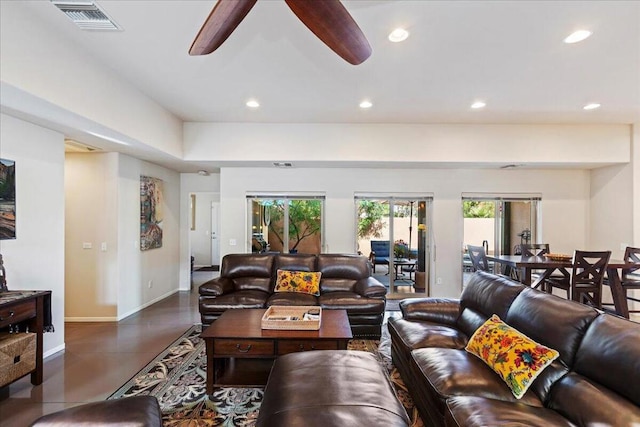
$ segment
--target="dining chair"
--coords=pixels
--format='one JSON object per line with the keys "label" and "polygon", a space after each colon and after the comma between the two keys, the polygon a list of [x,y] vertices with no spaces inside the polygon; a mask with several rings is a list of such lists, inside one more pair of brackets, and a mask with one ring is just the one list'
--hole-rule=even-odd
{"label": "dining chair", "polygon": [[467,245],[467,249],[472,265],[473,271],[489,271],[489,267],[488,262],[486,255],[485,249],[483,246],[479,246]]}
{"label": "dining chair", "polygon": [[[622,270],[621,285],[627,300],[640,303],[640,299],[630,296],[628,291],[640,289],[640,267],[625,269]],[[640,264],[640,248],[627,246],[625,250],[623,261]],[[640,310],[636,309],[629,309],[628,313],[640,313]],[[604,306],[615,306],[611,303],[603,303]],[[603,284],[609,285],[608,281],[605,277]]]}
{"label": "dining chair", "polygon": [[607,265],[611,255],[611,251],[587,251],[575,250],[573,258],[573,266],[569,279],[563,278],[559,279],[551,278],[547,279],[545,283],[545,290],[550,293],[556,288],[565,290],[568,298],[581,303],[588,304],[600,309],[602,308],[602,285]]}
{"label": "dining chair", "polygon": [[549,243],[534,243],[532,244],[521,244],[521,253],[523,257],[543,256],[545,254],[550,253],[549,247]]}
{"label": "dining chair", "polygon": [[[534,243],[530,244],[520,244],[520,252],[521,256],[525,257],[529,257],[542,256],[550,252],[548,243]],[[532,279],[532,282],[537,280],[544,271],[545,270],[533,270],[531,275]],[[512,276],[515,276],[515,280],[521,281],[520,275],[520,271],[514,269]],[[544,286],[543,282],[538,286]]]}

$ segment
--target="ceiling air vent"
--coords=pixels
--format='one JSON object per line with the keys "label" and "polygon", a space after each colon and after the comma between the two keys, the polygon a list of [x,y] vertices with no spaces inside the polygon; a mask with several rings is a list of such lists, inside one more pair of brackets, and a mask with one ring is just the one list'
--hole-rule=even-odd
{"label": "ceiling air vent", "polygon": [[289,168],[293,166],[292,163],[288,162],[273,162],[273,165],[276,167]]}
{"label": "ceiling air vent", "polygon": [[77,25],[84,30],[101,30],[105,31],[114,30],[122,30],[106,13],[99,5],[92,1],[68,1],[51,0],[51,3],[58,8]]}

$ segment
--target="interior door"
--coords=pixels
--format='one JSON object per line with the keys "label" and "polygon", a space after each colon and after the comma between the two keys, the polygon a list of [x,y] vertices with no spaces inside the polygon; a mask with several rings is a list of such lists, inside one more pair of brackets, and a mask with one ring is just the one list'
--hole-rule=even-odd
{"label": "interior door", "polygon": [[219,265],[220,256],[219,239],[218,240],[219,232],[219,203],[213,201],[211,204],[211,266]]}

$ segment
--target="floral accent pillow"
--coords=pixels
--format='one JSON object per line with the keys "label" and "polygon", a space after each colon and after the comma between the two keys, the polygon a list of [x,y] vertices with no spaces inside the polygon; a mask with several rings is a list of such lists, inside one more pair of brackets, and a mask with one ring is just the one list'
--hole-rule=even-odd
{"label": "floral accent pillow", "polygon": [[514,396],[518,399],[522,397],[538,375],[559,356],[559,352],[539,344],[505,323],[495,314],[476,330],[466,346],[465,350],[481,359],[498,374],[511,390]]}
{"label": "floral accent pillow", "polygon": [[277,270],[277,278],[274,292],[296,292],[309,294],[317,296],[320,296],[319,285],[321,276],[321,272],[290,271],[288,270]]}

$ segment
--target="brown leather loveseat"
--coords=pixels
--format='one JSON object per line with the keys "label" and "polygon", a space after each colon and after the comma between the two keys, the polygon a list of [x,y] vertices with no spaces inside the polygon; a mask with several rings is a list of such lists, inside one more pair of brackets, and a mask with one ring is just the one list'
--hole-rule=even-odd
{"label": "brown leather loveseat", "polygon": [[[599,311],[593,308],[526,287],[503,277],[484,272],[476,272],[458,300],[431,298],[402,301],[400,305],[404,317],[388,321],[392,344],[392,357],[427,426],[599,426],[640,427],[640,324]],[[516,399],[502,379],[479,358],[464,350],[475,330],[496,313],[504,322],[538,343],[558,351],[559,356],[538,375],[521,399]]]}
{"label": "brown leather loveseat", "polygon": [[[265,308],[274,305],[317,305],[325,309],[346,309],[354,337],[366,337],[376,339],[380,337],[386,302],[386,288],[371,275],[371,268],[367,258],[362,256],[345,254],[323,254],[317,255],[269,253],[265,254],[229,254],[223,257],[220,276],[199,286],[199,309],[203,325],[209,325],[228,309],[249,308]],[[319,296],[294,292],[274,292],[278,270],[313,272],[321,272]]]}

